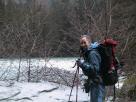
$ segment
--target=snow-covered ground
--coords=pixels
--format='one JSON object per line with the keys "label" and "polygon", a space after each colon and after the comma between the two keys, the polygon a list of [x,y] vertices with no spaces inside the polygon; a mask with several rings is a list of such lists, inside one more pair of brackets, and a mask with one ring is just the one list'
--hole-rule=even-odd
{"label": "snow-covered ground", "polygon": [[[40,58],[36,58],[30,59],[30,63],[31,67],[44,67],[46,65],[47,67],[51,67],[63,69],[71,71],[73,66],[74,66],[75,63],[77,58],[73,57],[59,58],[59,57],[57,58],[50,58],[45,60],[45,59]],[[4,69],[8,67],[10,67],[10,69],[17,68],[19,67],[19,63],[22,69],[23,68],[28,67],[29,63],[29,60],[27,59],[21,59],[21,63],[19,59],[0,59],[0,68],[4,68]]]}
{"label": "snow-covered ground", "polygon": [[[46,82],[40,83],[25,83],[27,82],[19,83],[17,82],[13,83],[13,80],[7,82],[3,81],[0,82],[0,102],[40,102],[67,102],[68,100],[71,88],[66,86],[53,83]],[[76,69],[72,68],[74,66],[76,59],[77,58],[53,58],[48,61],[47,61],[43,59],[31,59],[30,61],[30,65],[31,69],[36,68],[34,69],[39,68],[39,69],[46,66],[48,67],[57,68],[73,72],[75,72]],[[10,78],[14,77],[14,79],[17,75],[17,72],[20,65],[21,72],[22,72],[28,68],[29,64],[29,63],[28,59],[22,59],[20,63],[19,60],[20,59],[1,59],[0,62],[0,75],[2,79],[7,78],[7,79]],[[80,102],[89,100],[88,94],[84,93],[80,86],[79,87],[79,93],[78,91],[79,96],[78,100],[80,100]],[[72,93],[71,100],[75,101],[76,97],[76,89],[74,88]]]}
{"label": "snow-covered ground", "polygon": [[[0,81],[0,102],[67,102],[68,100],[71,88],[66,86],[48,82],[31,83],[23,82],[16,82],[13,80],[8,80],[7,82],[5,81]],[[20,65],[19,64],[19,59],[0,59],[0,78],[3,79],[13,78],[13,79],[17,76],[17,72],[19,67],[19,65],[22,72],[28,69],[29,64],[32,69],[39,69],[46,66],[49,67],[57,68],[65,70],[72,72],[75,72],[76,69],[71,67],[75,66],[74,65],[77,58],[53,58],[51,59],[52,60],[46,61],[43,59],[31,59],[30,62],[26,59],[22,59]],[[89,96],[82,90],[81,86],[79,86],[78,99],[79,101],[77,102],[89,102]],[[116,88],[119,88],[119,90],[122,86],[124,81],[124,77],[120,77],[119,79],[119,83],[116,84]],[[74,88],[72,93],[71,100],[74,101],[76,100],[76,88]],[[106,102],[111,102],[110,100],[114,97],[108,97]]]}
{"label": "snow-covered ground", "polygon": [[[71,89],[71,87],[69,87],[53,83],[46,82],[38,83],[19,83],[17,82],[13,83],[5,82],[1,81],[0,84],[0,102],[67,102],[68,100]],[[86,95],[80,87],[79,86],[78,99],[79,101],[77,102],[84,102],[89,100],[89,97],[87,93]],[[75,101],[76,99],[76,89],[74,88],[72,93],[71,100],[71,101]]]}
{"label": "snow-covered ground", "polygon": [[[8,82],[0,81],[0,102],[68,102],[69,97],[71,89],[71,87],[66,87],[68,86],[61,85],[54,83],[49,82],[33,83],[29,83],[25,82],[21,83],[17,82]],[[78,102],[89,102],[89,98],[88,94],[85,93],[81,87],[82,86],[79,86],[78,91]],[[74,102],[76,101],[76,88],[74,87],[71,98],[71,101]],[[106,102],[111,102],[113,101],[109,101],[114,97],[110,96],[109,95]],[[119,86],[122,87],[120,86],[124,83],[122,82],[121,81]],[[117,84],[116,86],[118,86]]]}
{"label": "snow-covered ground", "polygon": [[20,69],[20,71],[24,73],[22,74],[27,73],[29,67],[30,65],[31,70],[35,70],[33,69],[40,70],[38,69],[49,67],[54,68],[58,68],[64,70],[71,71],[69,72],[74,72],[75,70],[76,69],[72,68],[74,66],[76,59],[77,58],[73,58],[69,57],[67,58],[55,58],[45,59],[47,60],[40,58],[35,58],[28,60],[30,59],[21,59],[21,61],[18,59],[0,59],[0,78],[3,79],[9,80],[16,79],[19,67]]}

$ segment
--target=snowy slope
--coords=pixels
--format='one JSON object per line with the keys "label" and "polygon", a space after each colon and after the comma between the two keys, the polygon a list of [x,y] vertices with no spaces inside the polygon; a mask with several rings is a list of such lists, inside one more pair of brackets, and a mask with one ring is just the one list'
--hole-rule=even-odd
{"label": "snowy slope", "polygon": [[[41,83],[17,83],[19,82],[11,83],[12,84],[5,82],[0,82],[0,102],[67,102],[69,97],[69,95],[71,88],[65,86],[52,83],[47,82]],[[79,95],[78,100],[81,100],[77,102],[81,102],[88,101],[89,99],[89,97],[87,93],[86,95],[80,87],[79,89]],[[76,97],[76,89],[74,88],[72,93],[71,100],[74,101],[75,101]]]}
{"label": "snowy slope", "polygon": [[[68,86],[61,85],[54,83],[49,82],[33,83],[29,83],[25,82],[21,83],[15,82],[8,82],[0,81],[0,102],[68,102],[69,95],[71,90],[71,87],[66,87]],[[87,94],[82,90],[81,86],[79,86],[78,91],[78,102],[89,102],[89,98],[88,94]],[[76,98],[76,89],[75,86],[72,93],[71,100],[73,102],[75,102]],[[123,83],[124,78],[123,80],[121,76],[119,87],[117,83],[116,86],[118,88],[121,88]],[[109,99],[105,102],[113,102],[111,101],[113,97],[111,96],[106,99]]]}
{"label": "snowy slope", "polygon": [[[24,83],[13,82],[13,80],[11,80],[11,82],[0,81],[0,102],[67,102],[68,100],[71,88],[66,86],[48,82],[35,83],[31,83],[23,82]],[[49,63],[46,63],[44,59],[31,59],[31,67],[32,69],[36,69],[38,68],[39,70],[46,65],[49,67],[55,67],[54,71],[58,70],[55,68],[66,70],[71,72],[75,72],[76,69],[71,67],[75,64],[76,58],[66,58],[60,59],[56,58],[58,59],[52,59],[47,62]],[[18,59],[10,60],[1,59],[0,62],[0,75],[2,79],[8,78],[6,79],[12,79],[16,78],[19,65],[19,61]],[[79,89],[78,96],[78,102],[88,102],[89,98],[88,94],[84,93],[80,85]],[[28,61],[24,59],[21,62],[21,71],[24,72],[28,67]],[[119,79],[120,83],[118,84],[117,82],[116,87],[117,88],[121,89],[122,86],[124,81],[124,77],[120,77]],[[76,99],[76,89],[74,88],[71,99],[73,101],[77,100]],[[111,102],[110,100],[114,97],[108,97],[106,102]],[[55,76],[51,76],[52,78],[57,77]],[[68,77],[71,79],[73,78]],[[82,72],[81,70],[80,73]]]}

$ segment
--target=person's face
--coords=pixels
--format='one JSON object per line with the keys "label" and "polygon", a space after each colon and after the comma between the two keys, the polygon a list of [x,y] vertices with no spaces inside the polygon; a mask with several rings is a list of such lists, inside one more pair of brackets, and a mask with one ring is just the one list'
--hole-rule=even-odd
{"label": "person's face", "polygon": [[80,46],[83,48],[88,48],[90,43],[90,41],[85,37],[84,37],[80,39]]}

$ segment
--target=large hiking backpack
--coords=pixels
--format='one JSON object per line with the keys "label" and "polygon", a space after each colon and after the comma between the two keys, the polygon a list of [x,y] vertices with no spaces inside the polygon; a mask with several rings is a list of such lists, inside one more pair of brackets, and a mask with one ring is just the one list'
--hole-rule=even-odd
{"label": "large hiking backpack", "polygon": [[102,43],[96,48],[101,57],[101,62],[100,75],[106,87],[107,86],[115,85],[116,82],[117,84],[118,78],[117,69],[116,65],[117,67],[117,61],[115,57],[115,48],[117,44],[117,41],[115,41],[111,39],[106,39],[106,41],[105,39],[103,43]]}

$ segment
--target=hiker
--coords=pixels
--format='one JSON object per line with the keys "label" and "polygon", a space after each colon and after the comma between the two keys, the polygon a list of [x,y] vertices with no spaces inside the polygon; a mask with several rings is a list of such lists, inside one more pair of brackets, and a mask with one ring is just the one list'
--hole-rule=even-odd
{"label": "hiker", "polygon": [[99,74],[100,68],[101,59],[100,55],[94,48],[98,46],[99,44],[96,42],[94,43],[93,44],[91,39],[90,36],[86,35],[82,35],[80,39],[81,54],[83,58],[84,59],[79,59],[77,60],[77,64],[82,70],[85,75],[88,76],[88,80],[87,85],[88,83],[87,87],[89,87],[89,90],[85,90],[90,92],[90,102],[102,102],[104,101],[105,93],[105,87],[101,78]]}

